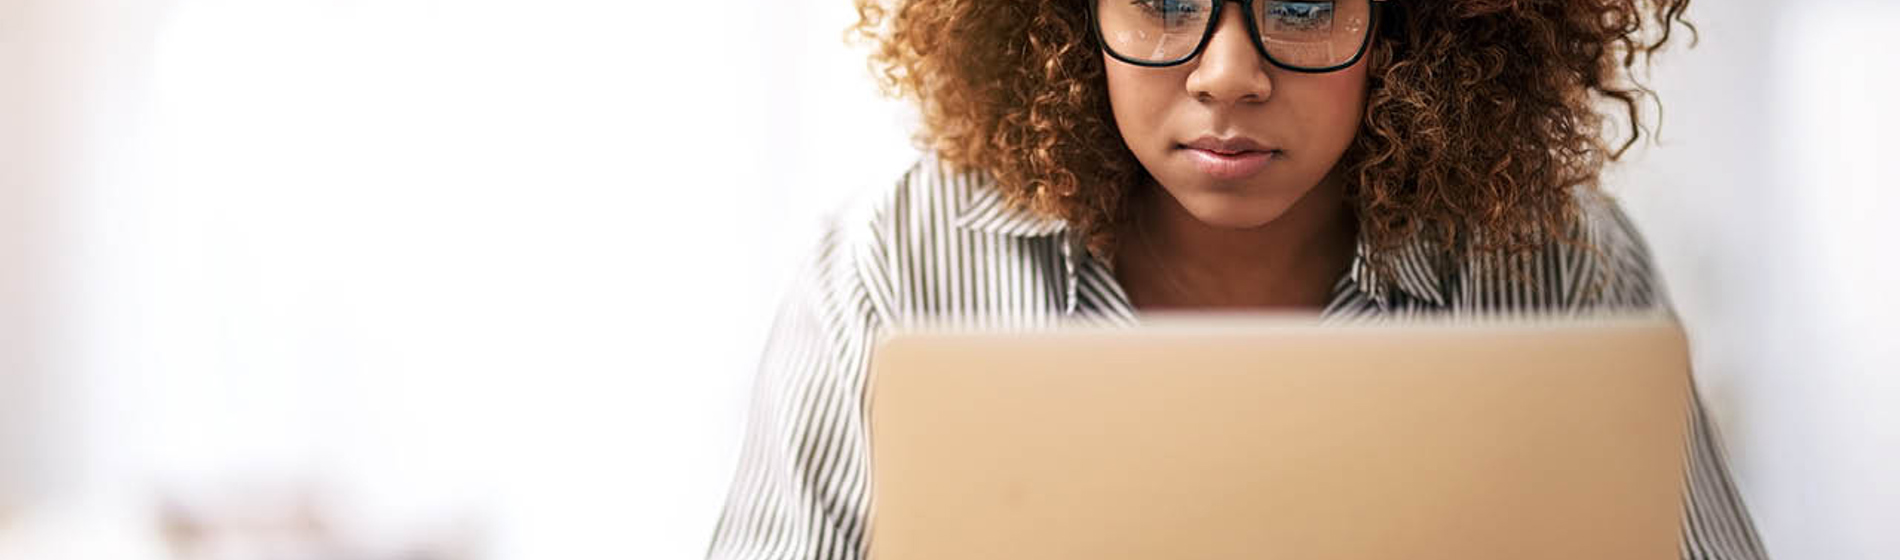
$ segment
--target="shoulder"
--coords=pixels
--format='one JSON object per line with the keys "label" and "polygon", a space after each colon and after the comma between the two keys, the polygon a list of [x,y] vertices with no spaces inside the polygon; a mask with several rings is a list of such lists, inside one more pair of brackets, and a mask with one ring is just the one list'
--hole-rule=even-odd
{"label": "shoulder", "polygon": [[1578,196],[1579,219],[1577,225],[1581,248],[1558,244],[1548,250],[1557,251],[1584,263],[1583,269],[1591,273],[1591,283],[1577,282],[1576,302],[1602,308],[1649,308],[1666,306],[1666,302],[1650,250],[1643,236],[1619,203],[1608,194],[1589,194]]}
{"label": "shoulder", "polygon": [[1468,255],[1454,265],[1442,282],[1453,296],[1449,302],[1453,307],[1486,312],[1544,312],[1577,313],[1655,309],[1668,306],[1646,241],[1617,201],[1607,194],[1581,193],[1576,196],[1576,218],[1567,239],[1556,239],[1519,255]]}
{"label": "shoulder", "polygon": [[988,185],[980,173],[954,169],[931,154],[924,154],[891,184],[864,192],[825,218],[825,231],[843,257],[852,259],[876,276],[888,278],[895,271],[884,268],[902,264],[913,256],[934,250],[952,240],[960,230],[958,220],[974,198],[982,194]]}
{"label": "shoulder", "polygon": [[862,287],[870,308],[888,325],[927,314],[975,312],[1014,294],[1028,300],[1041,285],[1040,278],[1059,263],[1047,257],[1066,225],[1008,205],[985,172],[958,168],[926,153],[890,185],[867,191],[826,218],[826,246],[821,252],[839,268],[849,268]]}
{"label": "shoulder", "polygon": [[891,184],[864,192],[828,217],[828,227],[854,236],[850,239],[863,245],[877,242],[914,242],[953,232],[958,215],[977,197],[990,190],[986,177],[980,172],[958,169],[926,152]]}

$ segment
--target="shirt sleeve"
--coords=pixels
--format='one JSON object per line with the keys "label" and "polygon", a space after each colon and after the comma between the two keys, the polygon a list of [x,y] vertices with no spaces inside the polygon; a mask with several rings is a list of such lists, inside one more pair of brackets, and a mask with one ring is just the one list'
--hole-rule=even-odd
{"label": "shirt sleeve", "polygon": [[798,278],[779,311],[756,376],[740,460],[707,556],[711,560],[837,560],[861,558],[866,518],[868,445],[863,390],[874,326],[863,284],[835,232],[826,235],[814,260]]}
{"label": "shirt sleeve", "polygon": [[[1686,462],[1681,557],[1685,560],[1765,560],[1767,555],[1727,466],[1717,429],[1706,412],[1700,394],[1692,382]],[[1597,248],[1609,272],[1607,289],[1583,299],[1602,298],[1594,304],[1612,308],[1669,308],[1669,303],[1655,273],[1648,248],[1625,213],[1612,202],[1590,209],[1595,215],[1589,219],[1591,244]]]}
{"label": "shirt sleeve", "polygon": [[1729,474],[1716,430],[1703,407],[1699,392],[1693,392],[1690,418],[1682,544],[1681,557],[1686,560],[1765,560],[1767,556],[1740,496]]}

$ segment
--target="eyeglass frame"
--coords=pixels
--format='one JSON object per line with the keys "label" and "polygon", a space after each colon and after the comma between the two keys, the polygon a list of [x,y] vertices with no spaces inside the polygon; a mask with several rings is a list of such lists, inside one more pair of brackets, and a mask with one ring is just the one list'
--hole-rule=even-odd
{"label": "eyeglass frame", "polygon": [[1209,43],[1221,19],[1224,6],[1231,2],[1241,4],[1245,15],[1243,19],[1249,32],[1250,39],[1261,56],[1276,67],[1298,73],[1319,74],[1334,72],[1348,68],[1360,62],[1369,50],[1374,37],[1379,32],[1382,15],[1388,0],[1367,0],[1372,4],[1369,23],[1365,36],[1353,57],[1338,65],[1320,68],[1306,68],[1290,65],[1275,58],[1262,40],[1258,19],[1252,16],[1252,6],[1255,0],[1215,0],[1207,24],[1195,49],[1180,59],[1162,62],[1150,62],[1122,55],[1109,46],[1104,35],[1098,12],[1100,0],[1089,0],[1089,22],[1092,34],[1105,53],[1122,62],[1143,67],[1171,67],[1187,63],[1201,55]]}

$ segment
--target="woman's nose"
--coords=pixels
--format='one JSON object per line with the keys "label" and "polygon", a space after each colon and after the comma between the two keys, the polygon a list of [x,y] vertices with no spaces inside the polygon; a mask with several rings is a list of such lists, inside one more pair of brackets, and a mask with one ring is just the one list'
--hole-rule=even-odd
{"label": "woman's nose", "polygon": [[1228,103],[1263,103],[1271,94],[1272,84],[1266,72],[1267,63],[1255,45],[1245,21],[1244,4],[1237,3],[1224,11],[1205,49],[1201,54],[1186,82],[1187,91],[1203,102]]}

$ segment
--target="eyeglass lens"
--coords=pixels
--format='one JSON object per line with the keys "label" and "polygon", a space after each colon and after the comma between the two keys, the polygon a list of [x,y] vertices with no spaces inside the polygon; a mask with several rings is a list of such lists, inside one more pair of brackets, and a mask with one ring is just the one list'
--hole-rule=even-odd
{"label": "eyeglass lens", "polygon": [[[1371,26],[1372,0],[1257,0],[1250,3],[1252,16],[1260,34],[1259,41],[1270,57],[1281,64],[1298,68],[1319,69],[1341,66],[1356,57],[1364,46]],[[1121,57],[1152,64],[1165,64],[1183,61],[1191,56],[1214,26],[1210,20],[1218,0],[1096,0],[1096,18],[1107,47]]]}

